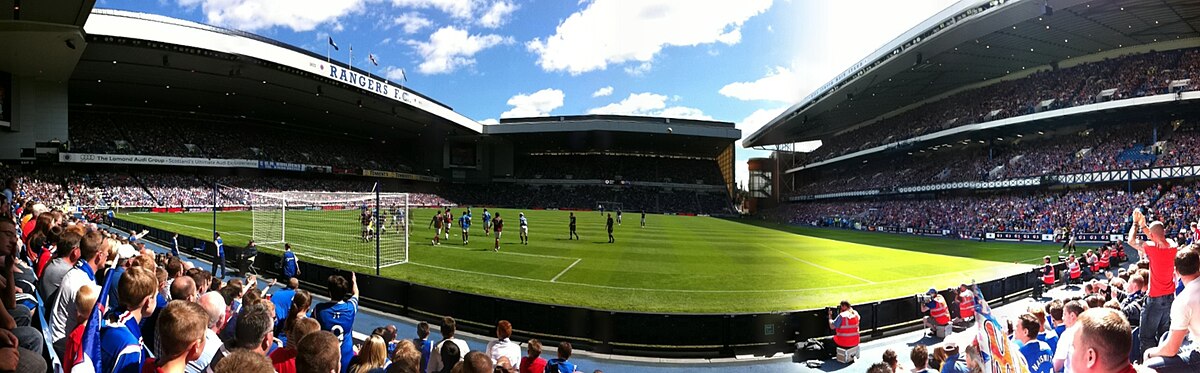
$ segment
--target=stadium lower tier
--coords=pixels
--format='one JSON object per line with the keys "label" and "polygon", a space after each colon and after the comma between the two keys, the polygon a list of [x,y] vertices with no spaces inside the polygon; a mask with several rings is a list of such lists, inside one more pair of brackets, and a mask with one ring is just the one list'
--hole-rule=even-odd
{"label": "stadium lower tier", "polygon": [[1200,183],[1193,181],[1179,181],[1174,183],[1152,184],[1130,191],[1129,186],[1050,190],[1021,190],[987,194],[957,194],[919,195],[890,199],[837,200],[794,203],[766,213],[773,218],[791,224],[864,229],[921,230],[962,238],[977,238],[988,232],[1044,234],[1060,234],[1068,230],[1078,233],[1123,234],[1128,231],[1129,217],[1134,208],[1144,208],[1154,216],[1161,216],[1169,232],[1184,232],[1189,223],[1200,219],[1195,208],[1200,201]]}

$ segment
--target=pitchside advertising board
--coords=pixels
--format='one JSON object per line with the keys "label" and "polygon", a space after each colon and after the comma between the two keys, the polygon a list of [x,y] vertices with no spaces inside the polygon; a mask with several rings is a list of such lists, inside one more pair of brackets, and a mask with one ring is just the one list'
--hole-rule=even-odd
{"label": "pitchside advertising board", "polygon": [[[1062,242],[1052,234],[1017,232],[988,232],[983,234],[986,240],[1025,242]],[[942,229],[903,228],[886,226],[866,227],[865,230],[883,232],[928,236],[956,236],[954,231]],[[1116,241],[1122,241],[1126,238],[1119,234],[1091,233],[1075,233],[1077,243],[1104,243]],[[977,234],[962,236],[978,238]],[[864,228],[856,226],[857,230],[864,230]]]}

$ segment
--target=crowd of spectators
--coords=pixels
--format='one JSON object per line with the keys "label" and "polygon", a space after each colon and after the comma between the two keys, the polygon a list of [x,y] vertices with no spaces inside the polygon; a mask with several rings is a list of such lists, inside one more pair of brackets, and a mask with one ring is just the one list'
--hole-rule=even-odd
{"label": "crowd of spectators", "polygon": [[[1117,189],[1103,188],[1062,191],[1014,192],[1009,193],[977,196],[946,196],[924,199],[904,199],[873,201],[839,201],[798,203],[787,206],[774,214],[792,224],[843,227],[885,227],[942,230],[948,230],[961,237],[977,237],[980,232],[1021,232],[1051,234],[1057,229],[1071,227],[1075,232],[1098,233],[1120,233],[1128,224],[1121,212],[1140,206],[1147,206],[1158,200],[1161,208],[1173,206],[1164,202],[1162,186],[1155,186],[1132,194]],[[1174,188],[1167,195],[1185,194],[1195,199],[1196,185]]]}
{"label": "crowd of spectators", "polygon": [[516,162],[516,179],[564,179],[589,180],[614,180],[697,184],[720,185],[724,183],[717,164],[714,160],[661,157],[653,157],[610,155],[532,155],[519,158]]}
{"label": "crowd of spectators", "polygon": [[1157,123],[1157,144],[1155,140],[1155,123],[1137,123],[1124,125],[1100,125],[1055,136],[1032,134],[1009,138],[1005,141],[990,144],[960,143],[934,151],[915,151],[911,154],[861,163],[848,162],[844,165],[833,165],[800,174],[804,182],[794,193],[804,195],[874,189],[888,190],[897,187],[966,181],[983,181],[1100,171],[1118,170],[1200,163],[1200,133],[1188,127],[1175,128],[1167,123]]}
{"label": "crowd of spectators", "polygon": [[695,214],[733,214],[729,199],[722,191],[692,191],[678,190],[668,191],[653,187],[622,185],[577,185],[571,186],[549,185],[530,185],[494,183],[489,185],[471,186],[467,185],[445,188],[438,193],[461,205],[490,206],[526,208],[593,210],[604,204],[606,210],[621,209],[628,212]]}
{"label": "crowd of spectators", "polygon": [[427,323],[418,324],[416,336],[399,336],[394,325],[379,326],[362,342],[351,337],[359,307],[357,276],[330,275],[324,284],[326,299],[322,301],[300,287],[298,263],[283,260],[281,279],[262,282],[253,275],[231,278],[202,269],[175,253],[154,253],[141,239],[145,232],[118,233],[35,202],[31,185],[11,180],[0,203],[0,282],[0,372],[43,373],[52,371],[50,355],[63,363],[63,372],[133,373],[142,372],[180,373],[309,373],[546,372],[575,372],[580,368],[570,361],[572,350],[569,342],[559,343],[555,358],[542,358],[542,344],[534,338],[523,345],[512,340],[514,325],[504,320],[497,322],[494,337],[483,351],[472,351],[465,341],[455,337],[456,321],[447,315],[441,323],[439,341],[434,338]]}
{"label": "crowd of spectators", "polygon": [[268,127],[252,121],[231,119],[223,120],[195,119],[133,114],[120,114],[80,111],[71,113],[69,126],[71,152],[119,154],[259,160],[303,164],[328,165],[341,168],[415,172],[410,161],[404,157],[412,148],[398,144],[388,144],[372,140]]}
{"label": "crowd of spectators", "polygon": [[[1104,101],[1200,89],[1200,81],[1196,67],[1200,64],[1200,49],[1187,49],[1135,54],[1075,66],[1036,73],[1024,78],[1001,82],[984,87],[968,90],[856,129],[828,140],[810,156],[814,162],[955,127]],[[1172,91],[1170,82],[1182,79],[1192,79],[1189,83]]]}

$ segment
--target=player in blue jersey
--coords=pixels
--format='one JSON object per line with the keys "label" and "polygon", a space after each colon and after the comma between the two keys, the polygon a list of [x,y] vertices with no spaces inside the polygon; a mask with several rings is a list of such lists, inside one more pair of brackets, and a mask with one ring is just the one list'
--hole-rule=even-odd
{"label": "player in blue jersey", "polygon": [[282,256],[280,265],[282,276],[282,281],[286,282],[291,279],[300,274],[300,270],[298,266],[299,263],[298,258],[292,250],[290,243],[285,243],[285,251]]}
{"label": "player in blue jersey", "polygon": [[321,326],[322,330],[330,331],[341,342],[342,371],[346,371],[351,358],[355,355],[353,345],[352,328],[358,311],[359,293],[355,274],[352,273],[349,282],[341,275],[333,275],[328,278],[329,302],[317,304],[313,310],[313,316]]}
{"label": "player in blue jersey", "polygon": [[216,277],[220,267],[220,279],[225,279],[227,270],[225,260],[225,253],[222,238],[218,232],[214,232],[214,243],[216,247],[215,257],[212,263],[212,269],[211,273]]}
{"label": "player in blue jersey", "polygon": [[523,213],[519,213],[519,234],[521,241],[521,243],[527,245],[528,243],[528,223],[526,218]]}
{"label": "player in blue jersey", "polygon": [[142,365],[146,358],[150,357],[147,348],[143,345],[140,324],[143,318],[153,314],[157,305],[158,281],[153,273],[141,267],[129,267],[117,283],[117,291],[118,307],[107,314],[100,330],[101,364],[104,373],[141,373]]}
{"label": "player in blue jersey", "polygon": [[465,245],[469,243],[470,216],[465,210],[460,217],[458,222],[462,232],[461,236],[463,245]]}
{"label": "player in blue jersey", "polygon": [[492,224],[492,216],[490,212],[485,208],[483,214],[483,227],[485,234],[485,236],[489,236]]}

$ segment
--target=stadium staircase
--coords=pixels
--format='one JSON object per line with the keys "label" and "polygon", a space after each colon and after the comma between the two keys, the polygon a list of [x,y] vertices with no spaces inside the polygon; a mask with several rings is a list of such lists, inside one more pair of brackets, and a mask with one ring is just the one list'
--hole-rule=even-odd
{"label": "stadium staircase", "polygon": [[[164,206],[159,197],[154,194],[136,174],[130,172],[130,176],[134,181],[147,195],[151,197],[156,206]],[[111,200],[111,195],[106,195],[106,198],[110,198],[108,199]]]}
{"label": "stadium staircase", "polygon": [[1156,156],[1144,145],[1138,144],[1119,153],[1116,159],[1119,162],[1147,162],[1151,164],[1156,160]]}

